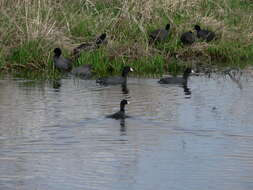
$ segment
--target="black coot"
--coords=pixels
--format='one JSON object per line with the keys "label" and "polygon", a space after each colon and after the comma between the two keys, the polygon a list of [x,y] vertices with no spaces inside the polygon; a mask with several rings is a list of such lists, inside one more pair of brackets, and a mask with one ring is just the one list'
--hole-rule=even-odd
{"label": "black coot", "polygon": [[211,31],[207,30],[202,30],[199,25],[195,25],[195,27],[194,27],[197,32],[197,37],[208,42],[209,42],[214,39],[215,35],[215,33]]}
{"label": "black coot", "polygon": [[111,115],[108,115],[107,118],[120,119],[124,119],[130,117],[126,115],[125,112],[125,105],[128,104],[129,104],[127,100],[123,99],[120,104],[120,111],[117,112]]}
{"label": "black coot", "polygon": [[122,75],[120,76],[105,77],[97,79],[96,82],[102,85],[113,85],[122,84],[126,84],[127,80],[127,77],[128,73],[133,71],[133,69],[131,67],[127,66],[125,66],[122,71]]}
{"label": "black coot", "polygon": [[55,48],[54,50],[54,54],[55,54],[53,58],[54,66],[54,67],[63,72],[67,72],[71,71],[72,67],[71,60],[63,57],[62,55],[61,57],[62,52],[60,48]]}
{"label": "black coot", "polygon": [[192,69],[190,68],[186,68],[183,74],[183,77],[169,77],[163,78],[158,81],[158,83],[163,84],[182,84],[186,83],[188,78],[190,74],[191,72],[192,74]]}
{"label": "black coot", "polygon": [[182,34],[180,39],[183,44],[186,45],[190,45],[194,43],[195,41],[195,36],[192,31],[187,31],[189,32],[186,32]]}
{"label": "black coot", "polygon": [[80,44],[78,47],[74,48],[72,55],[76,58],[78,58],[81,52],[84,51],[89,51],[97,49],[102,45],[107,43],[106,37],[106,33],[104,33],[100,35],[96,40],[92,42],[88,42]]}
{"label": "black coot", "polygon": [[151,43],[156,42],[160,42],[164,41],[168,38],[170,26],[170,24],[167,24],[165,28],[163,29],[158,29],[154,31],[152,31],[149,35],[150,41]]}

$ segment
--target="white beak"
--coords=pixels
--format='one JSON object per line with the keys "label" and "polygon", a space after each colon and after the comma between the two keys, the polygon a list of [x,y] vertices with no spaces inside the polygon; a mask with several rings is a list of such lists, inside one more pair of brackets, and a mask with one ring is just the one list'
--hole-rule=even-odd
{"label": "white beak", "polygon": [[130,67],[130,71],[133,72],[134,71],[133,68]]}

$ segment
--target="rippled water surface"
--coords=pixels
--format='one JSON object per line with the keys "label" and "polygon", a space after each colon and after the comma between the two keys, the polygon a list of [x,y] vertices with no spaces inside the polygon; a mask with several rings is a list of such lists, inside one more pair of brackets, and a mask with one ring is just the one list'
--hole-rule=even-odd
{"label": "rippled water surface", "polygon": [[[6,77],[0,81],[0,190],[14,189],[23,190],[89,190],[165,190],[169,189],[178,190],[192,190],[209,189],[226,190],[230,189],[243,190],[253,190],[253,80],[249,74],[237,80],[229,77],[216,76],[209,78],[205,76],[194,76],[189,79],[187,88],[174,85],[161,85],[157,83],[157,79],[141,79],[129,78],[127,89],[122,90],[121,86],[113,86],[103,87],[96,85],[94,80],[87,81],[70,78],[59,81],[50,82],[19,79]],[[119,110],[119,101],[124,98],[129,100],[130,104],[126,106],[126,112],[131,117],[124,121],[108,119],[104,117]]]}

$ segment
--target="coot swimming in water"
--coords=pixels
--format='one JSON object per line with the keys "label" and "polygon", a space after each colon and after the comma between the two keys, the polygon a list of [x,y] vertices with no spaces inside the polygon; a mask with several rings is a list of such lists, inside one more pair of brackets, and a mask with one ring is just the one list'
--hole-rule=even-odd
{"label": "coot swimming in water", "polygon": [[97,79],[96,82],[102,85],[110,85],[125,84],[127,81],[127,77],[128,73],[133,71],[133,69],[131,67],[127,66],[125,66],[122,71],[122,75],[120,76],[105,77]]}
{"label": "coot swimming in water", "polygon": [[120,111],[117,112],[111,115],[108,115],[107,118],[120,119],[124,119],[130,117],[125,114],[125,105],[130,103],[126,100],[124,99],[123,99],[120,104]]}

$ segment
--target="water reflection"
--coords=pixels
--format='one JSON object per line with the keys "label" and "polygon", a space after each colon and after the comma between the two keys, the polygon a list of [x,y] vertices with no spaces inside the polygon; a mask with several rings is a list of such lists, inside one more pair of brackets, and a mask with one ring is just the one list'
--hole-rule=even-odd
{"label": "water reflection", "polygon": [[129,94],[129,89],[127,87],[127,83],[125,83],[121,85],[123,94]]}
{"label": "water reflection", "polygon": [[184,91],[184,92],[186,96],[186,98],[190,98],[191,93],[191,89],[187,87],[189,86],[188,85],[186,81],[185,83],[182,84]]}
{"label": "water reflection", "polygon": [[121,125],[120,129],[121,135],[126,135],[126,128],[125,119],[121,119],[120,122],[120,127]]}
{"label": "water reflection", "polygon": [[[253,158],[253,131],[252,124],[253,102],[253,78],[243,76],[234,78],[239,79],[242,88],[230,77],[211,75],[210,79],[205,76],[190,77],[187,84],[182,86],[157,84],[157,79],[128,79],[128,86],[96,86],[94,81],[63,79],[59,81],[61,85],[55,88],[52,82],[46,82],[17,79],[7,79],[1,80],[0,103],[0,189],[14,189],[18,188],[22,190],[45,189],[65,190],[70,189],[103,189],[107,190],[130,189],[207,189],[228,189],[249,190],[253,188],[252,166]],[[119,109],[119,100],[125,98],[132,102],[127,107],[126,113],[133,117],[122,120],[116,120],[104,118],[109,113],[113,113]],[[123,88],[130,89],[124,94]],[[191,97],[186,100],[185,96]]]}

